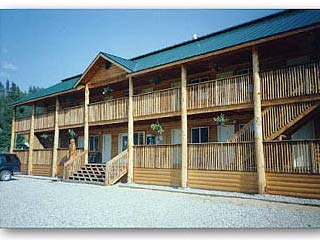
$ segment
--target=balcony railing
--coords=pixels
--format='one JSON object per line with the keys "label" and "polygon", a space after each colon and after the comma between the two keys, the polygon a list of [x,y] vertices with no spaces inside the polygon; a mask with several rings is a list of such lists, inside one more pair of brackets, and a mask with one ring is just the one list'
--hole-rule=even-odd
{"label": "balcony railing", "polygon": [[30,130],[31,122],[31,118],[29,117],[25,117],[23,118],[19,118],[15,119],[15,131],[19,132],[28,131]]}
{"label": "balcony railing", "polygon": [[84,123],[84,107],[82,106],[75,106],[77,107],[68,108],[60,110],[59,111],[59,126],[61,127],[75,125],[79,125]]}
{"label": "balcony railing", "polygon": [[277,173],[291,173],[314,174],[320,174],[320,140],[307,140],[305,141],[278,141],[264,142],[264,156],[266,164],[266,172]]}
{"label": "balcony railing", "polygon": [[134,168],[161,168],[174,169],[181,168],[181,145],[171,145],[168,144],[164,145],[144,145],[140,146],[138,145],[134,146]]}
{"label": "balcony railing", "polygon": [[112,120],[121,119],[126,119],[128,115],[128,98],[119,98],[121,99],[116,99],[102,102],[94,103],[89,105],[89,122],[96,122]]}
{"label": "balcony railing", "polygon": [[207,107],[223,106],[237,104],[249,103],[252,102],[252,93],[253,89],[252,80],[252,74],[247,74],[245,75],[241,75],[220,79],[210,81],[197,84],[188,85],[187,91],[188,97],[188,109],[209,108]]}
{"label": "balcony railing", "polygon": [[152,115],[159,114],[179,112],[180,110],[181,92],[181,88],[173,88],[147,93],[141,94],[133,96],[133,114],[135,117],[140,116]]}
{"label": "balcony railing", "polygon": [[53,128],[54,126],[54,113],[52,112],[48,113],[39,115],[36,115],[35,118],[34,126],[36,130],[45,129]]}
{"label": "balcony railing", "polygon": [[301,65],[287,67],[268,71],[261,72],[262,90],[262,100],[268,100],[281,99],[286,98],[302,96],[318,94],[320,93],[320,62],[315,62],[317,63],[312,63]]}
{"label": "balcony railing", "polygon": [[226,171],[246,171],[244,172],[256,171],[256,165],[254,151],[254,142],[243,142],[239,143],[210,143],[192,144],[188,144],[188,169],[197,170],[203,170]]}

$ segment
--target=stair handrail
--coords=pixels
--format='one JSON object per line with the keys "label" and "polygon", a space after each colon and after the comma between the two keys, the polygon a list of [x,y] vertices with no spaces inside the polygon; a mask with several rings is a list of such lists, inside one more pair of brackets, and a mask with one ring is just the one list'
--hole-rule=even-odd
{"label": "stair handrail", "polygon": [[113,184],[126,173],[127,173],[128,167],[128,153],[127,149],[123,151],[106,163],[105,180],[105,185],[111,185]]}
{"label": "stair handrail", "polygon": [[89,151],[85,150],[74,156],[70,156],[68,160],[68,161],[65,162],[63,168],[63,179],[66,180],[74,173],[79,170],[81,169],[81,167],[85,165],[85,163],[83,157],[83,156]]}

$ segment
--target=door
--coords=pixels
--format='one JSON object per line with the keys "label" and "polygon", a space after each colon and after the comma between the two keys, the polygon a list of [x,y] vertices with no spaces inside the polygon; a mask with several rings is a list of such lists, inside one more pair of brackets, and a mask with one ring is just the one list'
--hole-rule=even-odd
{"label": "door", "polygon": [[235,131],[235,126],[233,125],[226,125],[222,126],[219,126],[217,127],[218,131],[218,142],[227,142],[228,139],[233,135],[234,135]]}
{"label": "door", "polygon": [[[174,144],[181,144],[181,129],[172,129],[171,139],[171,143]],[[174,148],[173,153],[173,164],[176,166],[180,166],[181,160],[181,153],[180,149],[176,148]]]}
{"label": "door", "polygon": [[[306,143],[301,143],[299,144],[293,145],[293,152],[294,158],[293,162],[294,168],[309,167],[311,167],[311,151],[310,146]],[[314,139],[314,121],[311,120],[305,124],[300,128],[293,134],[292,135],[292,140],[301,140]]]}
{"label": "door", "polygon": [[103,141],[102,158],[102,163],[104,163],[108,162],[111,158],[111,153],[112,149],[111,142],[112,144],[111,138],[112,140],[112,135],[110,134],[103,134]]}
{"label": "door", "polygon": [[[223,159],[223,165],[227,165],[231,164],[234,160],[236,155],[235,154],[235,146],[233,145],[229,146],[227,145],[223,145],[226,147],[223,147],[221,152],[218,153],[221,154],[220,158]],[[217,131],[218,129],[218,142],[227,142],[227,141],[235,132],[235,126],[233,125],[226,125],[222,126],[218,126]]]}

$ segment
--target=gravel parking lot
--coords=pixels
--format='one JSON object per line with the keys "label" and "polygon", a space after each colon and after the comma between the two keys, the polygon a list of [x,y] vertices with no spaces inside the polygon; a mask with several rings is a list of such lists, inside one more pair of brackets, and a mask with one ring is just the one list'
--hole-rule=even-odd
{"label": "gravel parking lot", "polygon": [[320,207],[296,205],[255,200],[224,197],[215,197],[137,189],[123,188],[117,186],[109,187],[81,184],[57,182],[20,177],[8,182],[0,182],[0,228],[108,228],[243,228],[301,228],[320,227]]}

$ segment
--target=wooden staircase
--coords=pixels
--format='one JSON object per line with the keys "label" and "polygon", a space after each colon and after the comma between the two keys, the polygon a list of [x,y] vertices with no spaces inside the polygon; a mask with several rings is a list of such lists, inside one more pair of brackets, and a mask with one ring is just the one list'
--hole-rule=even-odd
{"label": "wooden staircase", "polygon": [[119,181],[127,172],[128,159],[128,155],[127,150],[125,150],[109,161],[105,164],[84,164],[84,157],[85,151],[79,154],[66,162],[64,166],[64,180],[66,181],[88,183],[102,185],[112,185]]}
{"label": "wooden staircase", "polygon": [[[311,102],[304,102],[289,104],[281,105],[277,105],[268,107],[262,111],[263,140],[267,141],[274,140],[289,129],[300,121],[320,106],[319,102]],[[235,142],[254,141],[254,118],[241,129],[229,138],[227,142]]]}
{"label": "wooden staircase", "polygon": [[86,165],[82,167],[82,168],[71,175],[68,179],[70,181],[80,181],[86,183],[91,183],[104,184],[105,178],[105,164],[86,164]]}

